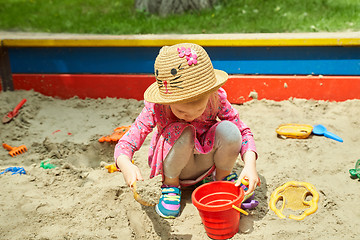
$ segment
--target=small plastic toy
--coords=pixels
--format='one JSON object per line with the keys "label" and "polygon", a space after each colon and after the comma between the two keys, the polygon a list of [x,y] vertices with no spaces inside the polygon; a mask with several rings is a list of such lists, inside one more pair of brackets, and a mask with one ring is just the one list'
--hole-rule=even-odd
{"label": "small plastic toy", "polygon": [[[149,203],[141,198],[141,196],[137,193],[136,182],[134,182],[131,189],[132,189],[134,198],[136,201],[145,206],[154,206],[154,204]],[[112,173],[116,171],[119,171],[115,165],[115,163],[110,165],[105,166],[109,173]],[[134,163],[134,161],[131,162]]]}
{"label": "small plastic toy", "polygon": [[145,206],[155,206],[155,204],[152,204],[146,201],[142,198],[141,197],[137,192],[136,182],[134,182],[132,186],[133,195],[135,200],[141,204]]}
{"label": "small plastic toy", "polygon": [[[146,201],[138,194],[136,184],[136,180],[133,184],[131,189],[132,189],[134,199],[139,203],[144,206],[155,206],[155,204],[150,203]],[[133,165],[134,164],[134,160],[132,160]]]}
{"label": "small plastic toy", "polygon": [[302,124],[281,124],[276,130],[277,134],[289,138],[293,138],[302,139],[306,138],[312,133],[313,129],[314,128],[310,125]]}
{"label": "small plastic toy", "polygon": [[23,175],[21,174],[26,174],[26,172],[24,168],[22,167],[10,167],[6,169],[2,172],[0,174],[1,175],[7,172],[14,172],[10,175],[18,174]]}
{"label": "small plastic toy", "polygon": [[350,169],[349,172],[352,178],[359,178],[360,181],[360,159],[358,160],[357,161],[355,165],[355,168],[354,169]]}
{"label": "small plastic toy", "polygon": [[108,171],[108,173],[112,173],[118,171],[119,171],[115,165],[115,163],[110,165],[105,166],[105,167]]}
{"label": "small plastic toy", "polygon": [[111,135],[105,136],[102,137],[97,140],[100,142],[115,142],[119,141],[124,134],[130,129],[130,126],[123,126],[121,127],[115,128],[113,133]]}
{"label": "small plastic toy", "polygon": [[3,117],[2,121],[4,124],[9,122],[15,117],[18,115],[20,109],[27,100],[25,99],[24,99],[12,110],[14,111],[11,111],[6,115]]}
{"label": "small plastic toy", "polygon": [[[255,200],[254,201],[255,195],[253,191],[251,194],[244,196],[243,203],[242,201],[241,208],[246,209],[252,209],[258,206],[259,202]],[[244,189],[245,193],[248,189],[249,182],[247,180],[243,179],[241,179],[241,183],[240,186]]]}
{"label": "small plastic toy", "polygon": [[326,127],[320,124],[319,125],[315,125],[313,129],[313,134],[327,137],[328,138],[341,142],[343,142],[343,139],[336,135],[328,131],[327,131]]}
{"label": "small plastic toy", "polygon": [[[279,187],[272,193],[270,198],[269,207],[281,218],[287,218],[282,212],[285,208],[290,209],[294,211],[304,210],[301,215],[295,216],[297,215],[290,214],[289,217],[290,219],[299,220],[303,220],[307,216],[313,213],[317,210],[318,206],[317,204],[319,200],[319,195],[312,184],[305,182],[290,181]],[[279,200],[283,200],[281,209],[277,209],[276,205]],[[312,199],[308,201],[305,198],[312,195]]]}
{"label": "small plastic toy", "polygon": [[[49,160],[45,160],[47,161],[42,161],[40,165],[41,168],[47,169],[51,169],[56,168],[56,166],[52,164],[46,162],[49,162]],[[46,163],[48,164],[45,164]]]}
{"label": "small plastic toy", "polygon": [[19,154],[21,154],[27,151],[27,149],[25,145],[22,145],[18,147],[11,147],[10,145],[3,143],[3,147],[7,150],[9,151],[9,155],[13,157]]}

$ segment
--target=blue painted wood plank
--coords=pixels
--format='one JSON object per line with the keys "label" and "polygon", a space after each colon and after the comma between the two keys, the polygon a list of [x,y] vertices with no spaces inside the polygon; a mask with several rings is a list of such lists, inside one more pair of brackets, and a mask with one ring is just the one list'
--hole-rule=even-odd
{"label": "blue painted wood plank", "polygon": [[158,51],[153,48],[14,48],[10,50],[10,57],[12,72],[17,73],[153,73],[153,65]]}
{"label": "blue painted wood plank", "polygon": [[[290,74],[341,75],[360,75],[360,47],[353,47],[205,47],[212,61],[215,68],[221,69],[231,74]],[[36,47],[28,48],[10,48],[9,51],[12,73],[78,73],[109,74],[126,73],[135,74],[140,73],[151,74],[154,72],[153,65],[160,48],[156,47],[65,47],[40,48]]]}

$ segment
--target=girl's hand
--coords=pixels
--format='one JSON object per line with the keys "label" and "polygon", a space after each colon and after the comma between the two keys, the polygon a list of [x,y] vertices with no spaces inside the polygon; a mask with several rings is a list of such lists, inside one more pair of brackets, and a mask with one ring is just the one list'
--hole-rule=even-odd
{"label": "girl's hand", "polygon": [[245,193],[245,195],[247,195],[253,192],[258,185],[260,184],[260,180],[258,174],[256,170],[256,156],[254,152],[252,151],[248,151],[243,155],[244,161],[244,167],[236,183],[235,182],[235,186],[240,186],[241,182],[241,179],[245,179],[249,182],[248,189]]}
{"label": "girl's hand", "polygon": [[240,176],[235,185],[236,186],[240,186],[241,180],[241,179],[245,179],[248,181],[249,185],[248,186],[247,185],[248,189],[245,193],[245,195],[247,195],[253,192],[255,189],[260,183],[260,181],[257,172],[250,169],[244,167],[243,171],[241,172]]}
{"label": "girl's hand", "polygon": [[132,187],[135,182],[139,180],[143,180],[140,170],[137,166],[133,164],[129,158],[125,155],[120,155],[117,159],[116,163],[120,170],[123,174],[124,179],[126,183],[129,187]]}

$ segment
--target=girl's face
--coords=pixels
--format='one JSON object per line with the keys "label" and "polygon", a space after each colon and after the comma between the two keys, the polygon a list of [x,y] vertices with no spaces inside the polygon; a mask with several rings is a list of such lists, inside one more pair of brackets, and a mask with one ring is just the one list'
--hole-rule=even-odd
{"label": "girl's face", "polygon": [[209,95],[207,95],[203,97],[194,101],[185,103],[180,103],[170,104],[170,108],[173,114],[178,118],[187,122],[191,122],[195,119],[201,116],[204,112],[207,106],[209,99]]}

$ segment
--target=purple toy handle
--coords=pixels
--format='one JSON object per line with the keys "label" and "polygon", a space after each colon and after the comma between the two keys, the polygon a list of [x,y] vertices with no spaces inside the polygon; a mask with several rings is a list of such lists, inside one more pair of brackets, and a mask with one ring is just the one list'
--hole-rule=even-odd
{"label": "purple toy handle", "polygon": [[250,202],[245,203],[245,202],[241,204],[241,207],[244,209],[252,209],[256,207],[257,205],[258,207],[259,202],[255,200],[251,200]]}
{"label": "purple toy handle", "polygon": [[241,204],[241,207],[244,209],[252,209],[256,207],[257,205],[258,207],[259,202],[255,200],[254,199],[254,195],[256,194],[254,194],[245,201]]}

